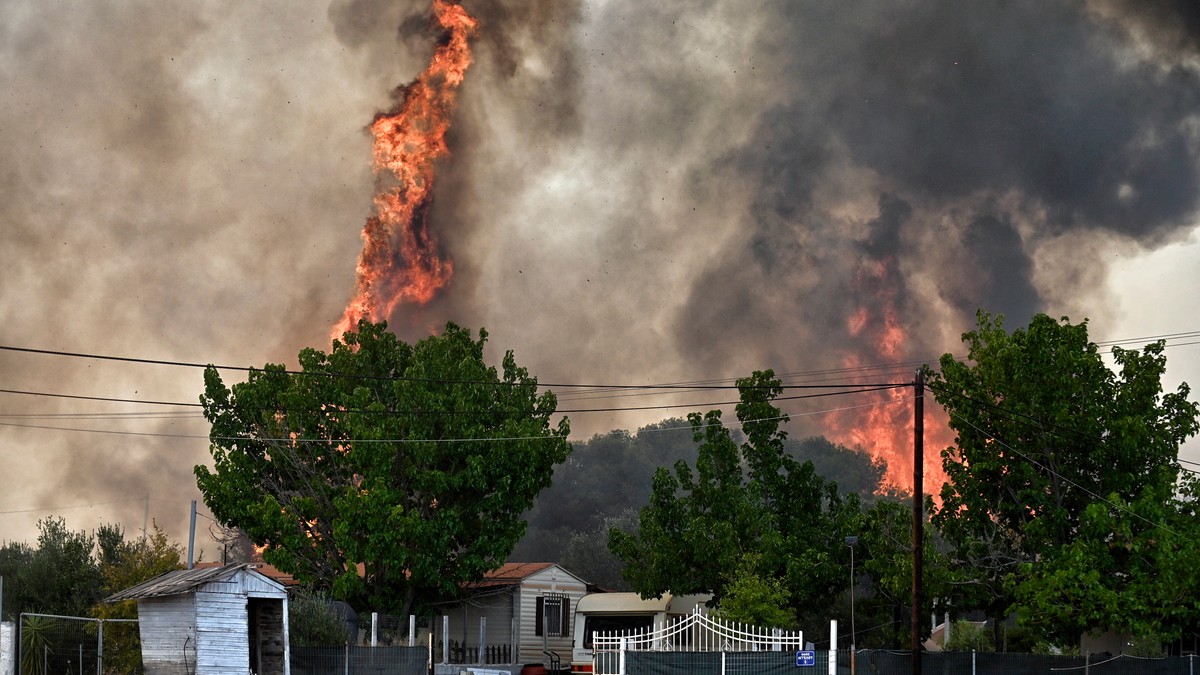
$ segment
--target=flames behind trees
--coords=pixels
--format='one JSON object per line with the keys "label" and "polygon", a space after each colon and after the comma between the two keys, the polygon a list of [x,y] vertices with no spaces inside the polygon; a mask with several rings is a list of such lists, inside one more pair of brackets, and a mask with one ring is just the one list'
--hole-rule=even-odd
{"label": "flames behind trees", "polygon": [[437,238],[430,230],[427,218],[435,177],[435,162],[448,153],[446,137],[457,100],[457,91],[472,60],[468,41],[477,31],[477,21],[460,5],[448,0],[434,0],[432,6],[433,22],[443,33],[429,64],[414,82],[398,87],[395,93],[397,104],[391,110],[378,114],[370,126],[374,144],[374,171],[381,176],[374,200],[374,214],[368,218],[362,233],[364,245],[357,264],[355,294],[331,333],[335,339],[357,326],[359,319],[384,320],[401,304],[426,305],[448,284],[453,273],[453,262],[439,251]]}

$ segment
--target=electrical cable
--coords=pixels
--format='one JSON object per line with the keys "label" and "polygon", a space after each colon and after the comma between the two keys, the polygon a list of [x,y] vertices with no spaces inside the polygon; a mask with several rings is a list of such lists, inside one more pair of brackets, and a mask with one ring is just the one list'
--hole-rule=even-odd
{"label": "electrical cable", "polygon": [[[1106,504],[1115,510],[1124,512],[1156,528],[1160,528],[1167,532],[1179,536],[1175,531],[1165,525],[1153,522],[1141,515],[1114,503],[1042,464],[1008,444],[1001,439],[964,419],[960,415],[959,419],[968,426],[974,429],[979,433],[997,443],[1006,449],[1023,458],[1027,461],[1048,474],[1056,477],[1097,500]],[[949,413],[953,417],[954,413]]]}
{"label": "electrical cable", "polygon": [[[452,380],[441,378],[416,378],[400,376],[378,376],[347,373],[281,369],[275,372],[291,375],[303,375],[389,381],[443,384],[480,384],[502,386],[529,386],[534,385],[544,388],[581,389],[669,390],[678,389],[739,389],[738,384],[718,384],[674,383],[641,385],[631,384],[559,383],[525,382],[500,382],[485,380]],[[246,366],[218,365],[189,362],[105,355],[0,345],[0,351],[9,351],[22,353],[134,363],[146,365],[156,365],[250,372],[265,372],[265,368]],[[811,388],[803,385],[785,385],[785,388]],[[771,385],[754,385],[750,388],[765,388]]]}
{"label": "electrical cable", "polygon": [[[209,435],[122,431],[14,423],[10,422],[0,422],[0,426],[37,429],[149,437],[221,440],[228,441],[251,440],[259,442],[295,443],[332,443],[335,439],[317,438],[256,438],[213,436]],[[426,443],[509,441],[532,440],[550,440],[559,438],[553,436],[537,437],[499,437],[432,439],[336,439],[340,443]],[[773,400],[793,400],[825,397],[839,395],[866,393],[878,390],[857,390],[848,392],[831,392],[790,397],[781,397]],[[680,405],[667,407],[690,407]],[[878,389],[881,390],[892,389],[892,387]],[[726,403],[719,403],[714,405],[723,405]]]}
{"label": "electrical cable", "polygon": [[[552,414],[573,414],[607,412],[629,412],[684,408],[699,408],[737,404],[741,401],[720,401],[695,403],[643,406],[563,409],[555,410]],[[783,397],[772,399],[783,401],[876,391],[912,386],[910,382],[896,384],[848,384],[804,386],[794,388],[803,390],[822,389],[849,389],[849,391],[841,391]],[[0,389],[0,393],[55,398],[78,399],[137,404],[184,407],[203,407],[202,403],[193,403],[107,397],[95,397],[5,389]],[[339,409],[331,411],[338,413],[376,414],[393,415],[480,415],[485,414],[494,415],[495,411],[402,410]],[[314,413],[327,411],[317,409],[295,410],[284,409],[280,412],[299,413]]]}
{"label": "electrical cable", "polygon": [[960,398],[980,406],[986,407],[1015,419],[1019,419],[1036,425],[1039,429],[1051,431],[1058,429],[1069,432],[1075,435],[1099,442],[1104,442],[1101,438],[1080,430],[1044,421],[1033,416],[1005,409],[997,404],[980,400],[932,383],[926,383],[925,388],[936,395],[940,388],[942,393]]}
{"label": "electrical cable", "polygon": [[[0,345],[0,351],[85,359],[102,360],[149,365],[159,365],[175,367],[202,368],[247,372],[261,371],[265,369],[251,366],[217,365],[194,362],[108,355],[80,352]],[[685,389],[689,388],[716,389],[735,389],[737,384],[703,384],[685,383],[641,385],[619,384],[537,383],[540,387],[567,389]],[[484,381],[456,381],[437,379],[357,375],[346,373],[320,373],[283,369],[283,373],[398,381],[431,382],[446,382],[519,386],[523,383],[500,383]],[[1185,331],[1132,338],[1095,342],[1096,346],[1114,346],[1133,343],[1142,344],[1152,341],[1200,337],[1200,331]],[[847,368],[810,371],[798,375],[807,375],[863,371],[882,368],[913,367],[919,366],[926,362],[908,362],[899,364],[858,366]],[[1200,344],[1196,341],[1167,346]]]}

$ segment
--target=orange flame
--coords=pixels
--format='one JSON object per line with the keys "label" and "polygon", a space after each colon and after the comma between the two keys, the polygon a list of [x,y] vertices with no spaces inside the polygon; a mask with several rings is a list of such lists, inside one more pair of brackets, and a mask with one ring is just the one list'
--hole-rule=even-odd
{"label": "orange flame", "polygon": [[[867,453],[874,459],[886,462],[887,470],[881,489],[911,492],[913,487],[914,425],[914,389],[898,388],[865,394],[868,405],[836,413],[831,419],[829,435],[832,440]],[[861,306],[847,317],[846,328],[850,336],[864,339],[871,345],[875,362],[898,362],[903,358],[908,337],[896,309],[895,259],[863,260],[858,275],[858,286],[872,295],[871,307]],[[949,429],[938,413],[931,396],[926,396],[924,427],[925,441],[923,489],[936,499],[947,477],[941,465],[940,450],[948,444]],[[852,369],[863,366],[861,356],[847,354],[843,359],[845,367]]]}
{"label": "orange flame", "polygon": [[400,303],[426,305],[448,284],[453,273],[453,262],[439,254],[437,240],[426,221],[434,184],[436,159],[448,154],[446,136],[457,100],[457,91],[472,60],[468,41],[477,31],[477,21],[452,0],[433,0],[432,11],[435,24],[445,32],[428,66],[415,81],[396,90],[401,102],[390,111],[377,115],[370,127],[374,140],[374,171],[391,178],[374,196],[374,214],[368,218],[361,234],[365,243],[356,267],[356,293],[331,332],[334,339],[357,327],[359,319],[385,320]]}

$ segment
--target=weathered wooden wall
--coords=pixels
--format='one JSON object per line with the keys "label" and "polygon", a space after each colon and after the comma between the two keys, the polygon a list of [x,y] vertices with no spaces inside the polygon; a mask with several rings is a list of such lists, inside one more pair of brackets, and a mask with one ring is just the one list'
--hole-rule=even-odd
{"label": "weathered wooden wall", "polygon": [[191,675],[195,673],[197,648],[194,603],[195,597],[190,595],[164,597],[138,600],[139,627],[143,663],[146,675]]}
{"label": "weathered wooden wall", "polygon": [[231,592],[235,589],[218,589],[219,586],[229,586],[233,584],[209,584],[205,589],[196,593],[196,610],[197,650],[196,675],[243,675],[250,670],[248,638],[247,600],[245,596]]}

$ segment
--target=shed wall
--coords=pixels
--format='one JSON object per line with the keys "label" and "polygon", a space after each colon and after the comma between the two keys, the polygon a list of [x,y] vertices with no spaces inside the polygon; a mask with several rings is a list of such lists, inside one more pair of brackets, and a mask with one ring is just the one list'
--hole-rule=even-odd
{"label": "shed wall", "polygon": [[196,639],[197,647],[195,675],[243,675],[249,671],[249,665],[247,599],[239,594],[233,594],[224,589],[219,593],[207,589],[227,584],[212,584],[204,590],[196,592]]}
{"label": "shed wall", "polygon": [[138,600],[139,631],[141,640],[142,658],[146,675],[191,675],[196,672],[197,652],[196,627],[194,621],[194,598],[190,595],[148,598]]}

